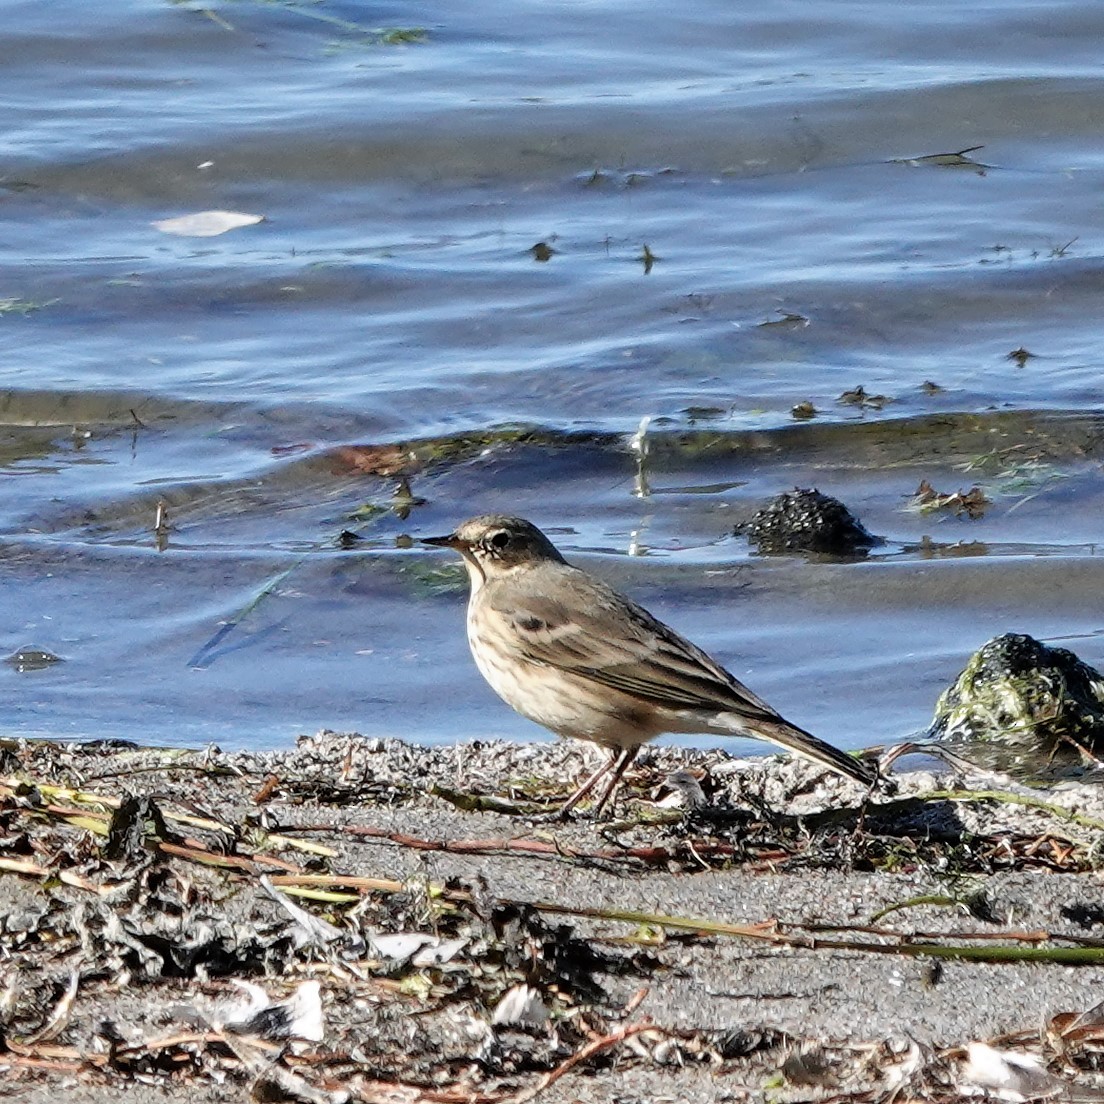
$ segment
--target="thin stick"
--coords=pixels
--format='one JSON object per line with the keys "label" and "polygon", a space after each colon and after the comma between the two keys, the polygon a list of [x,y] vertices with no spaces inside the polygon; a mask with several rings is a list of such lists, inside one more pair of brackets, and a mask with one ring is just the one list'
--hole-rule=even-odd
{"label": "thin stick", "polygon": [[617,1031],[594,1040],[586,1045],[544,1076],[534,1085],[514,1095],[505,1098],[501,1104],[526,1104],[548,1088],[578,1065],[609,1049],[622,1043],[631,1037],[656,1028],[650,1021],[643,1021],[625,1027]]}

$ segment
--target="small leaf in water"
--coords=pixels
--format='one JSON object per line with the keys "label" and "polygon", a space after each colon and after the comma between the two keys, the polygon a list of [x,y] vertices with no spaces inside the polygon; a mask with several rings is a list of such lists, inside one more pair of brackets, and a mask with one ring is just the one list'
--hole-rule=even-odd
{"label": "small leaf in water", "polygon": [[636,258],[644,264],[644,275],[650,274],[653,266],[660,258],[652,253],[647,243],[644,243],[641,254]]}
{"label": "small leaf in water", "polygon": [[380,45],[391,45],[418,44],[427,41],[429,33],[427,29],[419,27],[393,28],[379,32],[378,41]]}
{"label": "small leaf in water", "polygon": [[594,186],[610,182],[610,174],[601,168],[596,168],[591,172],[581,174],[575,178],[587,186]]}
{"label": "small leaf in water", "polygon": [[802,315],[796,313],[782,312],[782,317],[762,322],[758,324],[758,328],[803,328],[809,325],[809,319]]}
{"label": "small leaf in water", "polygon": [[24,316],[57,303],[57,299],[39,301],[24,299],[16,297],[0,298],[0,315],[17,314]]}
{"label": "small leaf in water", "polygon": [[1013,362],[1019,367],[1024,367],[1028,360],[1036,356],[1025,348],[1021,346],[1011,351],[1006,355],[1006,359]]}
{"label": "small leaf in water", "polygon": [[940,153],[911,158],[894,159],[894,163],[899,163],[919,167],[923,166],[957,168],[968,168],[976,171],[981,175],[985,175],[985,171],[990,167],[967,156],[983,148],[982,144],[954,152]]}
{"label": "small leaf in water", "polygon": [[210,210],[173,218],[155,221],[150,224],[162,232],[178,236],[201,237],[217,236],[234,229],[257,224],[264,221],[264,216],[219,210]]}
{"label": "small leaf in water", "polygon": [[979,485],[975,485],[968,491],[961,490],[951,493],[937,492],[928,480],[922,480],[917,490],[911,498],[910,504],[921,512],[926,513],[938,510],[951,512],[958,516],[964,515],[972,519],[976,519],[982,516],[990,502]]}
{"label": "small leaf in water", "polygon": [[535,261],[544,263],[550,260],[558,251],[553,248],[545,241],[540,241],[533,245],[528,251],[533,257]]}
{"label": "small leaf in water", "polygon": [[346,515],[349,520],[360,521],[375,517],[383,513],[387,512],[387,508],[369,502],[358,506]]}
{"label": "small leaf in water", "polygon": [[415,495],[412,491],[407,477],[403,476],[399,481],[398,485],[392,494],[393,504],[392,509],[399,518],[404,521],[408,519],[412,508],[425,504],[427,500],[423,497]]}

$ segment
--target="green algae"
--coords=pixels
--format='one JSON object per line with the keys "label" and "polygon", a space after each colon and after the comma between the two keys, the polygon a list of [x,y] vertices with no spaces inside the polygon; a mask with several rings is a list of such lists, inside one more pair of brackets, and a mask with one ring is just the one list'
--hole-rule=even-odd
{"label": "green algae", "polygon": [[939,699],[930,733],[933,739],[997,746],[1013,751],[1077,759],[1104,746],[1104,677],[1066,648],[1053,648],[1023,634],[1008,633],[989,641],[973,655],[952,686]]}

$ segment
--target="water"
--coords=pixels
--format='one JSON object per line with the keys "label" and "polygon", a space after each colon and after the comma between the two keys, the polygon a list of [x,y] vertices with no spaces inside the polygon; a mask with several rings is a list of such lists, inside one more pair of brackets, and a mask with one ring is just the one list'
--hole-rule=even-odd
{"label": "water", "polygon": [[[673,15],[614,1],[496,5],[89,2],[64,13],[27,2],[5,5],[3,176],[0,180],[0,652],[44,647],[64,661],[33,671],[0,665],[0,724],[4,733],[273,747],[325,725],[423,740],[540,735],[482,686],[463,644],[463,574],[438,553],[406,548],[401,535],[438,533],[486,509],[522,513],[547,528],[568,555],[625,588],[710,650],[795,721],[849,748],[897,739],[926,726],[937,695],[987,637],[1013,629],[1063,643],[1104,666],[1099,608],[1102,420],[1099,366],[1104,9],[1086,2],[888,5],[820,0],[744,8],[695,0]],[[756,557],[732,530],[769,497],[799,484],[839,496],[888,543],[862,564]],[[213,238],[170,237],[150,223],[211,208],[261,215],[266,221]],[[981,485],[991,504],[980,518],[916,511],[909,502],[922,478],[944,492]],[[886,402],[858,407],[837,399],[859,385]],[[643,472],[628,441],[650,416]],[[810,401],[819,415],[799,424],[789,412]],[[345,528],[365,537],[351,550],[336,543]],[[162,502],[169,528],[152,531]]]}

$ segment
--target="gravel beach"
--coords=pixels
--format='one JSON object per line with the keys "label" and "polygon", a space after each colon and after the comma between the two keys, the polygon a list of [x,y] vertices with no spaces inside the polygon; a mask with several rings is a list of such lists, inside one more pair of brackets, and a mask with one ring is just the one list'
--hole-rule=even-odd
{"label": "gravel beach", "polygon": [[[286,752],[258,754],[6,741],[0,754],[0,1057],[5,1093],[21,1100],[136,1101],[279,1099],[429,1102],[883,1099],[956,1099],[968,1085],[1020,1074],[999,1057],[1011,1052],[1050,1094],[1094,1089],[1104,1038],[1094,1009],[1104,989],[1104,903],[1097,872],[1104,796],[1089,783],[1036,792],[997,777],[943,768],[895,772],[895,792],[869,796],[857,785],[790,759],[735,760],[718,751],[648,749],[629,775],[612,821],[557,821],[538,815],[564,796],[594,753],[562,744],[425,747],[325,732]],[[998,1051],[995,1072],[979,1067],[982,1042]]]}

